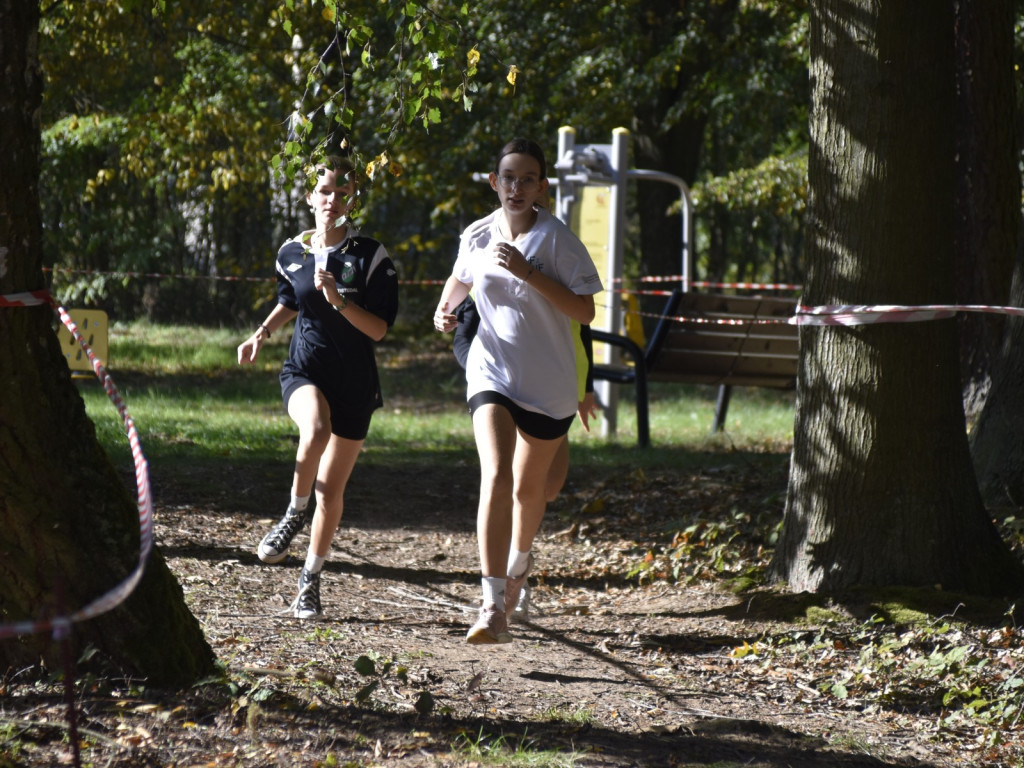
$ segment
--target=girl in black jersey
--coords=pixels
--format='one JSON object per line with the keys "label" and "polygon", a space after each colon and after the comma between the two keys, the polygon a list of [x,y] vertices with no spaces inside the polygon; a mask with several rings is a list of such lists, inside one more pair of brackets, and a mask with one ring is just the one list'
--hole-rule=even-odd
{"label": "girl in black jersey", "polygon": [[303,524],[310,495],[316,494],[308,552],[291,609],[298,619],[321,617],[320,573],[343,514],[345,488],[368,431],[372,412],[383,404],[372,343],[382,341],[398,310],[398,276],[385,248],[375,240],[360,235],[347,218],[357,199],[352,165],[342,158],[329,158],[317,168],[316,186],[306,197],[315,217],[316,228],[287,241],[281,248],[276,261],[278,303],[250,337],[237,348],[239,364],[254,364],[264,341],[291,320],[296,320],[288,355],[280,376],[285,409],[298,427],[299,437],[289,505],[284,515],[258,545],[257,552],[262,561],[275,564],[285,560],[290,543]]}

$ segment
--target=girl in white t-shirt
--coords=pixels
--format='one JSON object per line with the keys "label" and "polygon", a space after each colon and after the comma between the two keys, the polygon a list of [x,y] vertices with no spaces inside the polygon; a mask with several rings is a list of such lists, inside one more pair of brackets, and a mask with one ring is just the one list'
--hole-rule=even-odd
{"label": "girl in white t-shirt", "polygon": [[505,145],[489,178],[502,207],[465,229],[454,269],[443,290],[434,318],[435,329],[448,333],[457,327],[455,309],[472,289],[481,322],[466,359],[467,394],[481,466],[481,481],[477,523],[484,601],[477,621],[466,636],[469,643],[509,643],[507,617],[515,606],[532,565],[530,550],[546,509],[545,482],[550,465],[573,420],[578,405],[574,342],[570,320],[589,325],[595,314],[594,295],[603,289],[593,261],[576,235],[539,204],[547,195],[546,163],[540,146],[528,139],[516,139]]}

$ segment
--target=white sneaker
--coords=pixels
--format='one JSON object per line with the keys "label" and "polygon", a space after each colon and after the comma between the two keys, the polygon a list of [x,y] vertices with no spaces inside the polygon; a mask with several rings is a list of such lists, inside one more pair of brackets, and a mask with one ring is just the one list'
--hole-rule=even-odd
{"label": "white sneaker", "polygon": [[477,621],[468,632],[466,640],[468,644],[502,644],[511,642],[512,638],[507,629],[506,615],[492,602],[481,607]]}
{"label": "white sneaker", "polygon": [[526,615],[520,615],[520,619],[527,618],[529,611],[529,603],[527,578],[533,569],[534,558],[531,552],[528,556],[526,570],[518,577],[506,576],[506,583],[504,609],[507,616],[513,617],[516,611],[520,610],[520,606],[523,595],[527,595],[525,607]]}
{"label": "white sneaker", "polygon": [[527,581],[523,586],[514,610],[509,615],[509,621],[512,623],[523,623],[529,620],[531,609],[531,586]]}

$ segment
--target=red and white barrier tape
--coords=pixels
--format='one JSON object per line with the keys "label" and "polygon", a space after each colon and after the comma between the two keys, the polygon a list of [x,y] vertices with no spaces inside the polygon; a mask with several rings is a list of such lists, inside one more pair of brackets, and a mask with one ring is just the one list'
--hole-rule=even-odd
{"label": "red and white barrier tape", "polygon": [[812,307],[798,305],[794,316],[786,322],[797,325],[861,325],[878,323],[917,322],[949,318],[963,312],[971,312],[1017,316],[1024,316],[1024,308],[1005,306],[971,305],[953,305],[828,305]]}
{"label": "red and white barrier tape", "polygon": [[798,284],[778,283],[738,282],[722,282],[694,281],[689,284],[695,288],[705,288],[751,290],[799,291],[803,289],[803,286]]}
{"label": "red and white barrier tape", "polygon": [[64,307],[57,304],[47,291],[0,295],[0,307],[21,307],[49,304],[59,315],[62,322],[86,353],[109,398],[120,414],[130,445],[135,466],[140,532],[140,551],[136,566],[126,578],[106,593],[69,615],[43,619],[0,624],[0,640],[22,635],[51,631],[56,638],[61,638],[69,632],[72,624],[93,618],[115,608],[128,597],[140,581],[153,546],[153,512],[147,461],[142,451],[135,425],[114,383]]}
{"label": "red and white barrier tape", "polygon": [[[90,276],[102,275],[120,278],[142,278],[204,280],[230,282],[253,282],[268,283],[277,281],[275,277],[249,277],[206,275],[189,275],[149,272],[86,270],[54,267],[44,268],[44,272],[75,274]],[[692,288],[703,288],[749,290],[802,291],[802,285],[783,283],[730,282],[690,281]],[[680,275],[648,276],[639,278],[639,283],[664,283],[673,282],[682,283],[684,278]],[[399,285],[414,286],[432,286],[445,284],[446,279],[425,279],[423,280],[399,280]],[[630,291],[627,289],[616,289],[622,292],[630,292],[642,295],[669,295],[673,291],[651,290]],[[620,284],[627,281],[620,278],[610,281],[614,284]]]}
{"label": "red and white barrier tape", "polygon": [[48,291],[42,290],[40,291],[25,292],[5,295],[0,295],[0,307],[20,307],[35,306],[43,304],[53,305],[53,301]]}
{"label": "red and white barrier tape", "polygon": [[[802,290],[803,286],[798,284],[759,282],[728,282],[698,281],[690,280],[689,285],[694,288],[738,289],[743,290],[775,290],[798,291]],[[666,276],[644,276],[637,279],[639,283],[656,283],[675,282],[682,283],[685,279],[683,275],[670,275]]]}
{"label": "red and white barrier tape", "polygon": [[[747,324],[777,324],[784,323],[806,326],[842,325],[851,326],[877,323],[914,322],[948,318],[960,312],[972,312],[1024,316],[1024,308],[1000,306],[969,305],[826,305],[813,307],[797,305],[795,315],[789,318],[762,318],[746,320],[683,317],[665,318],[679,322],[734,325]],[[780,283],[722,283],[697,281],[691,284],[695,287],[730,288],[749,290],[801,290],[800,285]],[[45,291],[0,296],[0,306],[25,306],[49,302],[49,294]],[[618,288],[615,292],[642,295],[672,295],[672,290],[631,291]],[[649,277],[640,278],[641,282],[665,282],[681,280],[681,276]],[[399,281],[407,285],[443,285],[445,280],[426,280],[422,281]],[[157,277],[182,277],[168,274],[146,273],[104,273],[119,275]],[[661,319],[661,315],[639,312],[634,314]],[[264,278],[208,278],[212,279],[265,280]],[[86,274],[100,274],[95,271]]]}
{"label": "red and white barrier tape", "polygon": [[[168,272],[133,272],[107,271],[100,269],[68,269],[61,267],[44,267],[43,272],[62,272],[68,274],[81,274],[92,275],[103,274],[112,278],[148,278],[160,280],[206,280],[218,283],[275,283],[279,279],[273,278],[241,278],[228,274],[172,274]],[[399,280],[397,285],[406,286],[444,286],[445,280]]]}
{"label": "red and white barrier tape", "polygon": [[828,326],[835,325],[852,326],[884,323],[917,322],[950,318],[961,312],[996,314],[1024,317],[1024,308],[1007,306],[971,305],[833,305],[811,306],[796,305],[794,315],[787,317],[735,318],[721,318],[697,316],[668,316],[657,313],[624,310],[623,314],[689,324],[722,325],[752,325],[785,324],[803,326]]}

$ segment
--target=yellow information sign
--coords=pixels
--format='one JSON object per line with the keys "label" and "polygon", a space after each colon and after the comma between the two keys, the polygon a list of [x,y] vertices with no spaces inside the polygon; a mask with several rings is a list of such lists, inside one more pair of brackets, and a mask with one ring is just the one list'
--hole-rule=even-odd
{"label": "yellow information sign", "polygon": [[[570,227],[586,247],[604,283],[606,292],[613,287],[607,284],[610,271],[610,260],[609,225],[611,213],[612,189],[607,186],[584,186],[577,191],[578,199],[572,208]],[[595,296],[596,312],[592,327],[610,331],[611,323],[608,307],[607,293]],[[595,358],[603,358],[611,353],[610,346],[602,344],[595,347]],[[609,362],[605,359],[595,359],[595,362]]]}
{"label": "yellow information sign", "polygon": [[[68,313],[77,327],[79,332],[101,363],[106,364],[108,357],[108,316],[104,311],[93,309],[69,309]],[[62,324],[58,330],[58,338],[70,369],[74,372],[92,372],[93,368],[85,351],[66,327]]]}

